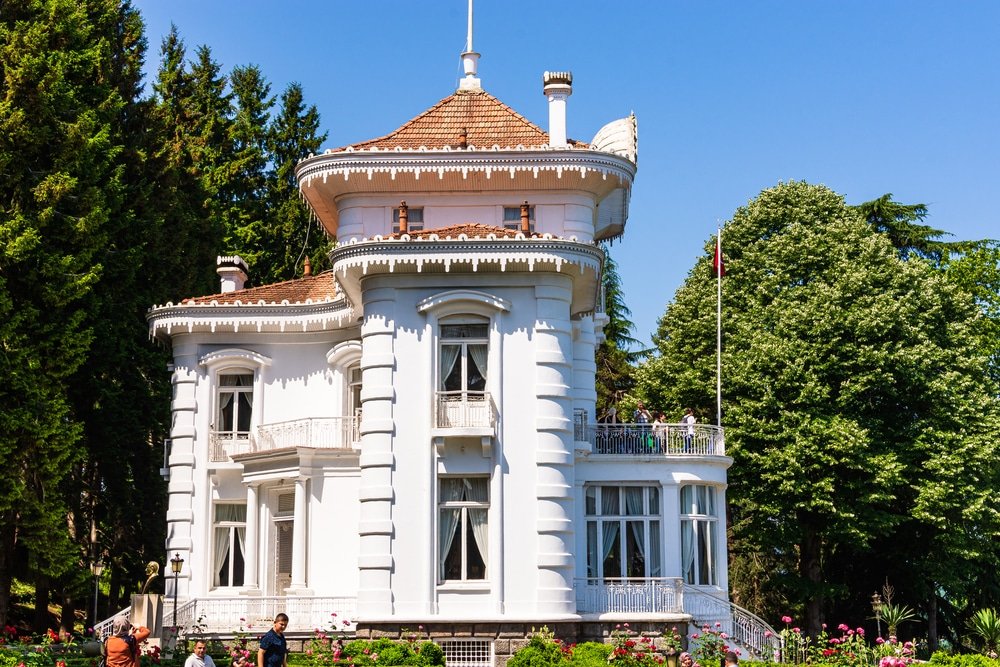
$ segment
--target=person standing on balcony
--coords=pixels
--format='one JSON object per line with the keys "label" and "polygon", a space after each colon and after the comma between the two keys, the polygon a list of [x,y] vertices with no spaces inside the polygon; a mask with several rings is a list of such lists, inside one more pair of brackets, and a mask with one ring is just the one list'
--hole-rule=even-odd
{"label": "person standing on balcony", "polygon": [[207,654],[207,646],[204,640],[199,639],[195,641],[192,654],[185,660],[184,667],[216,667],[214,661],[211,656]]}
{"label": "person standing on balcony", "polygon": [[684,446],[685,452],[689,452],[692,448],[695,432],[696,417],[694,415],[692,408],[686,408],[684,417],[682,419],[682,424],[684,427]]}
{"label": "person standing on balcony", "polygon": [[289,619],[285,613],[278,613],[275,618],[273,628],[263,635],[260,640],[257,658],[257,667],[287,667],[287,643],[283,633],[287,626]]}
{"label": "person standing on balcony", "polygon": [[658,451],[666,452],[667,438],[667,428],[666,415],[662,412],[658,412],[652,424],[653,448],[660,450]]}
{"label": "person standing on balcony", "polygon": [[145,627],[133,627],[125,615],[115,617],[112,627],[112,634],[105,642],[103,648],[107,667],[139,667],[140,644],[150,636],[150,630]]}
{"label": "person standing on balcony", "polygon": [[634,423],[641,424],[648,424],[653,421],[653,417],[642,401],[639,401],[636,409],[634,412]]}

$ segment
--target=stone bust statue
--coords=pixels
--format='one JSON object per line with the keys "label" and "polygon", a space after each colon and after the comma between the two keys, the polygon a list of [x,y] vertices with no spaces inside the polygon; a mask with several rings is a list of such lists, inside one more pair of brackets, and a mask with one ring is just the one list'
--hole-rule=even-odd
{"label": "stone bust statue", "polygon": [[150,561],[146,567],[146,571],[147,579],[141,590],[141,594],[147,594],[155,581],[159,576],[159,564],[154,561]]}

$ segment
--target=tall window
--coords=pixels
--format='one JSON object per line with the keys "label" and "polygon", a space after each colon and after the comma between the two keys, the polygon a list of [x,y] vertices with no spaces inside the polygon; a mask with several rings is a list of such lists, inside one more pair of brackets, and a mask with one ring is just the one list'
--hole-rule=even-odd
{"label": "tall window", "polygon": [[241,586],[244,582],[244,564],[246,521],[246,504],[218,503],[214,507],[215,517],[213,533],[213,586]]}
{"label": "tall window", "polygon": [[717,585],[716,550],[718,516],[716,508],[716,488],[705,485],[686,485],[681,488],[681,549],[682,571],[685,582],[694,585]]}
{"label": "tall window", "polygon": [[442,477],[439,481],[439,577],[443,581],[485,580],[487,575],[489,491],[489,477]]}
{"label": "tall window", "polygon": [[[520,205],[513,207],[504,207],[503,214],[503,225],[505,229],[520,231],[521,222],[520,211]],[[529,206],[529,230],[534,233],[535,225],[535,206]]]}
{"label": "tall window", "polygon": [[[409,232],[422,231],[424,228],[424,223],[423,208],[408,207],[407,224]],[[399,208],[393,208],[393,218],[392,233],[399,233],[400,229],[399,218]]]}
{"label": "tall window", "polygon": [[361,408],[362,371],[359,365],[353,365],[348,371],[348,397],[347,416],[360,416]]}
{"label": "tall window", "polygon": [[488,324],[484,322],[472,322],[458,323],[441,323],[441,346],[439,384],[441,390],[447,392],[446,397],[464,401],[482,399],[486,387],[488,346]]}
{"label": "tall window", "polygon": [[239,439],[248,439],[251,428],[251,420],[253,396],[253,374],[244,372],[219,374],[218,413],[215,432],[224,438]]}
{"label": "tall window", "polygon": [[628,577],[641,578],[662,576],[660,496],[659,486],[587,486],[585,500],[587,540],[588,577],[598,578],[602,577],[611,578]]}

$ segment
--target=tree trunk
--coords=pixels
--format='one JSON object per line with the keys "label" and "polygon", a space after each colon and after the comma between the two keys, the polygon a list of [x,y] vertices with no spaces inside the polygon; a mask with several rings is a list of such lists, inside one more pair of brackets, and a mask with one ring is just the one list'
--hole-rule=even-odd
{"label": "tree trunk", "polygon": [[33,631],[37,634],[43,634],[50,628],[51,620],[49,609],[50,591],[49,584],[49,580],[47,576],[39,573],[36,578],[35,587],[35,605],[34,612]]}
{"label": "tree trunk", "polygon": [[821,563],[822,549],[822,540],[813,528],[805,528],[800,551],[799,574],[808,584],[808,597],[805,603],[804,612],[805,616],[804,620],[805,630],[809,636],[818,636],[822,629],[822,596],[820,592],[822,581],[822,567]]}
{"label": "tree trunk", "polygon": [[928,650],[933,654],[938,648],[937,613],[937,595],[932,584],[932,589],[926,605],[926,609],[928,626]]}
{"label": "tree trunk", "polygon": [[0,517],[0,627],[6,627],[9,623],[10,601],[11,588],[13,579],[13,557],[16,533],[12,513],[7,512]]}

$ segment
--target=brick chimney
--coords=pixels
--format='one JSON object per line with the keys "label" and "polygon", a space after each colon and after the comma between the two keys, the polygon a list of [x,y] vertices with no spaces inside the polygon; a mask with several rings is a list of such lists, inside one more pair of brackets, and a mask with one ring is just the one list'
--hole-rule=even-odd
{"label": "brick chimney", "polygon": [[248,278],[249,270],[247,264],[240,256],[217,256],[217,271],[221,280],[220,293],[229,293],[243,289]]}

